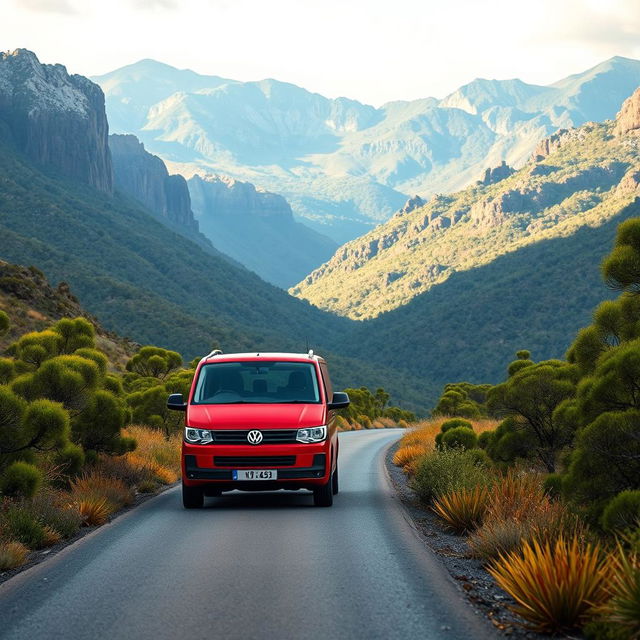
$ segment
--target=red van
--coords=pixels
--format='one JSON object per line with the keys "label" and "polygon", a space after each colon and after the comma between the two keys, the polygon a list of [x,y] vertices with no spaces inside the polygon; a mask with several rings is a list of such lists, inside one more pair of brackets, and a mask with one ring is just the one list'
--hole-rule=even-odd
{"label": "red van", "polygon": [[252,491],[284,489],[292,490],[305,489],[312,490],[315,506],[331,506],[338,491],[338,443],[335,411],[350,405],[347,393],[333,392],[326,361],[311,351],[307,354],[274,353],[226,354],[215,350],[199,362],[187,401],[179,393],[169,396],[167,408],[185,412],[185,428],[182,449],[182,494],[184,508],[201,508],[206,496],[219,496],[223,492],[237,489]]}

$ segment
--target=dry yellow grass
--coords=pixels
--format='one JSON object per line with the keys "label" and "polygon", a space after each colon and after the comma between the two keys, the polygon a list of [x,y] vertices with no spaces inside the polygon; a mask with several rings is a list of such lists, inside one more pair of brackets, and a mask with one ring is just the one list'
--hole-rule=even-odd
{"label": "dry yellow grass", "polygon": [[93,496],[87,496],[89,497],[77,499],[74,505],[81,515],[83,519],[83,523],[87,526],[98,526],[104,524],[114,510],[113,506],[109,502],[105,497]]}
{"label": "dry yellow grass", "polygon": [[97,471],[92,471],[81,476],[70,482],[71,493],[76,502],[88,498],[105,498],[112,507],[113,510],[130,505],[134,502],[134,494],[131,488],[126,485],[122,480],[114,477],[103,475]]}
{"label": "dry yellow grass", "polygon": [[124,430],[124,436],[135,438],[137,445],[133,452],[126,454],[126,459],[132,466],[149,470],[162,484],[169,484],[175,482],[179,476],[181,465],[180,456],[181,434],[174,434],[168,439],[160,431],[137,425],[131,425]]}
{"label": "dry yellow grass", "polygon": [[29,550],[26,546],[19,542],[13,541],[7,542],[0,542],[0,571],[16,568],[24,564],[28,556]]}
{"label": "dry yellow grass", "polygon": [[[406,434],[401,438],[398,450],[394,456],[394,464],[403,467],[404,471],[410,475],[416,474],[418,460],[424,455],[435,450],[435,439],[441,428],[442,423],[449,419],[449,416],[441,416],[437,418],[433,418],[423,421],[408,429]],[[491,419],[483,419],[479,420],[470,420],[477,435],[496,428],[499,422]]]}

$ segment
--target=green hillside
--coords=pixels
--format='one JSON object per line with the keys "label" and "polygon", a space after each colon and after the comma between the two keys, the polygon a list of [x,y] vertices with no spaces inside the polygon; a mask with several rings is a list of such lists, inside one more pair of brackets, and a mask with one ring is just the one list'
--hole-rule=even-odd
{"label": "green hillside", "polygon": [[558,133],[540,144],[534,158],[519,171],[496,184],[479,184],[454,194],[436,196],[426,205],[405,214],[398,214],[366,235],[341,247],[330,261],[315,271],[291,291],[321,308],[356,319],[367,319],[402,306],[457,274],[474,270],[506,254],[554,237],[568,237],[584,226],[596,227],[611,219],[633,200],[638,191],[640,163],[636,130],[613,136],[615,122],[589,123],[580,128]]}
{"label": "green hillside", "polygon": [[[52,282],[67,281],[83,304],[105,327],[142,343],[155,344],[178,350],[188,359],[206,352],[215,343],[229,352],[239,350],[304,350],[307,342],[319,352],[329,353],[337,338],[350,330],[350,321],[321,311],[264,282],[254,274],[208,251],[157,222],[150,214],[127,198],[102,194],[89,187],[39,170],[14,151],[5,146],[0,149],[0,231],[2,235],[0,258],[14,263],[38,266]],[[341,386],[383,386],[392,393],[394,401],[411,409],[424,410],[427,405],[422,385],[398,372],[373,368],[365,362],[354,362],[343,357],[335,359],[336,383]]]}
{"label": "green hillside", "polygon": [[403,367],[437,385],[458,380],[474,382],[497,382],[505,378],[504,363],[510,361],[518,349],[529,348],[536,360],[563,356],[579,328],[589,324],[593,308],[604,298],[616,296],[602,282],[598,267],[613,245],[617,225],[626,218],[640,215],[640,197],[602,226],[594,228],[585,227],[566,237],[541,241],[499,258],[485,266],[455,274],[405,306],[358,325],[342,348],[348,353],[350,344],[392,367]]}

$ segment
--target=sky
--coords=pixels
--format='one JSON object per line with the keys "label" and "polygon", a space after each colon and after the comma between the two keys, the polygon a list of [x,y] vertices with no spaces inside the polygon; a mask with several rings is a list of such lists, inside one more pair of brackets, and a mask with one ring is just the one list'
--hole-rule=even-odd
{"label": "sky", "polygon": [[391,100],[442,97],[477,77],[504,79],[517,77],[530,83],[547,84],[586,69],[614,55],[640,58],[640,0],[332,0],[39,0],[0,0],[0,50],[32,49],[44,63],[63,63],[70,72],[95,76],[147,57],[178,67],[243,81],[270,78],[291,82],[329,97],[345,96],[378,106]]}

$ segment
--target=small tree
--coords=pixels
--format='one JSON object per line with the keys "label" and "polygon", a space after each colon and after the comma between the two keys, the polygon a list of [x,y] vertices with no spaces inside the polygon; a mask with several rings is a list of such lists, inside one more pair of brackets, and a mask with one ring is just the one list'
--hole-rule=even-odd
{"label": "small tree", "polygon": [[555,472],[557,454],[571,442],[574,434],[573,430],[564,428],[554,416],[554,412],[561,403],[574,395],[579,375],[577,367],[557,360],[550,360],[526,367],[517,372],[504,383],[493,387],[488,394],[488,405],[492,411],[512,418],[514,429],[508,433],[510,439],[517,438],[519,432],[524,440],[534,444],[530,454],[542,462],[549,472]]}
{"label": "small tree", "polygon": [[149,346],[145,346],[140,349],[138,353],[129,360],[126,366],[127,370],[136,373],[141,376],[163,379],[171,372],[179,368],[182,364],[182,358],[179,353],[157,347]]}

